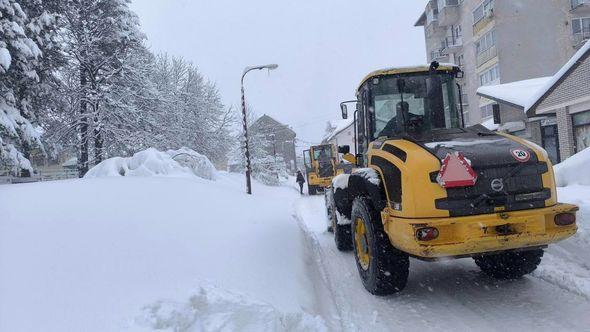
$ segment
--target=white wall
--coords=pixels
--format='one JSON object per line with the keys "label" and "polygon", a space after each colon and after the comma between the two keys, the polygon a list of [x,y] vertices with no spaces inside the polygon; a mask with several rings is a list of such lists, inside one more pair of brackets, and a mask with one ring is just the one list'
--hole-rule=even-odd
{"label": "white wall", "polygon": [[351,153],[354,153],[354,127],[355,126],[351,125],[336,135],[328,141],[329,143],[334,144],[337,146],[349,145],[351,150]]}

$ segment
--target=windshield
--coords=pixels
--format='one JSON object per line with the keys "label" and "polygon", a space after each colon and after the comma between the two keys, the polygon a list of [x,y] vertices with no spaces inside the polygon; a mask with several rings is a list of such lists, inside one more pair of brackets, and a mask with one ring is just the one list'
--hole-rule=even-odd
{"label": "windshield", "polygon": [[330,159],[332,156],[332,150],[330,145],[326,145],[322,146],[317,146],[313,148],[313,156],[314,160],[323,160]]}
{"label": "windshield", "polygon": [[443,129],[460,128],[461,121],[459,116],[455,80],[452,74],[441,74],[435,75],[424,74],[411,76],[378,78],[371,83],[371,110],[373,139],[384,136],[391,137],[403,134],[420,135],[436,129]]}

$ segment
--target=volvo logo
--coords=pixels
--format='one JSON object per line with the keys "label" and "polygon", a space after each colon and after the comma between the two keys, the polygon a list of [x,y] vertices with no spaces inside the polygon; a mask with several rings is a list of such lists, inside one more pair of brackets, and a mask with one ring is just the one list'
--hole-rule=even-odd
{"label": "volvo logo", "polygon": [[491,181],[491,189],[496,192],[500,192],[504,190],[504,186],[503,179],[496,178]]}

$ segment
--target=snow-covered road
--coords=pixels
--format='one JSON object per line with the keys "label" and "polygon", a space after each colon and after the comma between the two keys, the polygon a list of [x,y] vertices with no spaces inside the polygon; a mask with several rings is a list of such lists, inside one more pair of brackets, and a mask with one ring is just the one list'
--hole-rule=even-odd
{"label": "snow-covered road", "polygon": [[407,288],[401,293],[390,297],[375,297],[365,291],[359,278],[352,253],[342,253],[337,250],[331,233],[327,233],[323,197],[302,197],[295,203],[296,217],[305,233],[321,271],[322,281],[331,296],[336,307],[337,317],[326,318],[332,328],[350,331],[422,330],[471,331],[515,331],[530,330],[545,331],[566,330],[587,331],[590,324],[590,289],[587,289],[590,273],[587,263],[588,252],[579,243],[586,243],[580,236],[549,249],[544,262],[537,273],[516,281],[497,281],[485,276],[470,259],[455,260],[435,263],[427,263],[412,259],[410,277]]}

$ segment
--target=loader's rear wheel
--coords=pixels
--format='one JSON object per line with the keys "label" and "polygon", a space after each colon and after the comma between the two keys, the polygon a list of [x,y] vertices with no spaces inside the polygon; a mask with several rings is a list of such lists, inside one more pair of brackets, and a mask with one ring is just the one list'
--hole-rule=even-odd
{"label": "loader's rear wheel", "polygon": [[492,277],[499,279],[517,279],[536,270],[541,261],[544,251],[541,249],[535,249],[535,250],[508,252],[500,254],[476,256],[474,258],[475,262],[483,272]]}
{"label": "loader's rear wheel", "polygon": [[364,286],[369,292],[375,295],[389,295],[400,291],[405,288],[407,282],[409,271],[409,256],[393,247],[386,233],[385,233],[379,212],[374,209],[373,205],[369,199],[362,197],[354,199],[352,210],[352,234],[355,257],[360,276]]}

